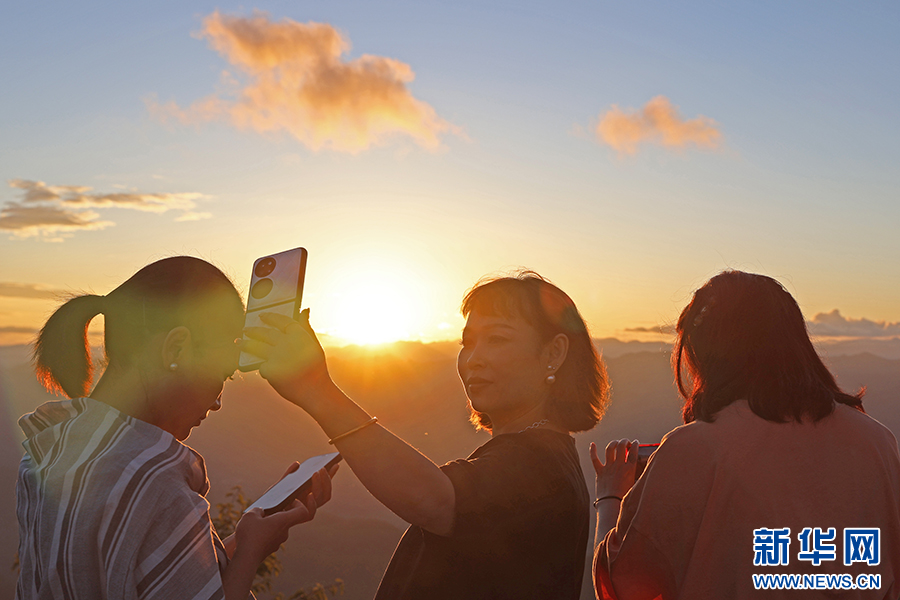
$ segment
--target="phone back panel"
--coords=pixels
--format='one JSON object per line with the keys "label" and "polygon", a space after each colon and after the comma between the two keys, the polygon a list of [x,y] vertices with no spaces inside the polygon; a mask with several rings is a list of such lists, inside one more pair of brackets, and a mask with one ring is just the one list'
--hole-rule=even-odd
{"label": "phone back panel", "polygon": [[[271,312],[281,314],[296,319],[300,310],[308,252],[301,247],[257,259],[254,263],[248,297],[245,327],[267,327],[258,316],[263,312]],[[250,371],[256,369],[262,362],[259,357],[242,352],[239,361],[239,370]]]}

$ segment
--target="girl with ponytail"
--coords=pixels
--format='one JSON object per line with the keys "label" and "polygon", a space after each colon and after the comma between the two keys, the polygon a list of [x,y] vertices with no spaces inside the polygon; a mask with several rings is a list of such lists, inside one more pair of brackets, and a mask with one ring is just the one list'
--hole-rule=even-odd
{"label": "girl with ponytail", "polygon": [[[45,387],[70,399],[46,403],[18,421],[26,436],[17,489],[20,571],[17,600],[64,597],[74,599],[247,598],[258,565],[286,539],[290,527],[312,519],[317,507],[331,498],[330,474],[321,471],[314,478],[314,493],[285,511],[266,517],[254,510],[243,516],[233,536],[221,541],[211,526],[205,494],[210,489],[202,456],[181,442],[213,411],[220,409],[223,384],[236,371],[243,323],[243,302],[229,279],[213,265],[189,256],[166,258],[146,266],[106,296],[85,295],[72,298],[56,310],[39,333],[34,349],[36,373]],[[93,389],[94,367],[87,338],[88,323],[101,313],[105,320],[104,344],[106,368]]]}

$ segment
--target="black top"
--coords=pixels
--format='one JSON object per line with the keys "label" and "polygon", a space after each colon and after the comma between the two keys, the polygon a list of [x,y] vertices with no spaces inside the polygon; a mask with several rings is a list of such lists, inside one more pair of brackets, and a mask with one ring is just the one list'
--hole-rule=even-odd
{"label": "black top", "polygon": [[589,497],[574,442],[570,436],[549,430],[534,429],[519,433],[498,435],[479,448],[468,459],[449,462],[441,468],[453,483],[455,494],[455,514],[452,532],[449,536],[439,536],[412,525],[400,540],[376,594],[376,600],[456,600],[502,599],[518,600],[579,599],[589,533]]}

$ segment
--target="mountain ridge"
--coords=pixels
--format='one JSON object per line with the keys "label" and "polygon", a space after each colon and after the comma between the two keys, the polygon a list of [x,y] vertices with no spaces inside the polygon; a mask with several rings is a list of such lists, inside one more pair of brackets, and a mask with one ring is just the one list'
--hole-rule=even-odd
{"label": "mountain ridge", "polygon": [[[476,432],[468,421],[466,398],[456,372],[455,357],[458,347],[453,341],[430,345],[413,342],[387,347],[360,347],[326,348],[334,381],[384,425],[439,464],[470,454],[490,437],[486,432]],[[326,437],[308,415],[281,398],[254,372],[226,384],[222,410],[211,415],[186,441],[205,457],[212,488],[208,498],[214,507],[234,485],[241,485],[248,498],[255,498],[280,476],[291,461],[330,451]],[[283,554],[284,572],[275,582],[275,591],[286,592],[339,577],[346,581],[346,600],[371,598],[405,524],[376,501],[345,465],[334,481],[334,500],[320,511],[314,521],[295,528]],[[594,480],[587,450],[592,441],[603,447],[611,439],[629,438],[654,443],[680,423],[681,403],[673,385],[668,353],[653,345],[615,346],[607,342],[603,348],[611,383],[611,404],[601,423],[591,431],[574,435],[590,490]],[[36,381],[25,348],[0,347],[0,415],[5,417],[0,424],[0,491],[0,527],[11,533],[0,540],[0,598],[13,595],[14,575],[9,571],[15,550],[16,529],[14,487],[22,434],[14,424],[18,416],[55,397],[46,393]],[[863,353],[847,355],[830,353],[824,358],[842,386],[850,392],[865,384],[868,389],[865,400],[867,411],[896,434],[900,431],[900,360]],[[587,573],[583,599],[592,598]],[[638,351],[618,353],[622,348],[633,348]]]}

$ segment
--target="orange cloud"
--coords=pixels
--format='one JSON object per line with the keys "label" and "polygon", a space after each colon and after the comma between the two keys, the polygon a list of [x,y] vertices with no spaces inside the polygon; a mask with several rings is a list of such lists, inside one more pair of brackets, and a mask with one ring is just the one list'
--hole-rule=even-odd
{"label": "orange cloud", "polygon": [[26,298],[33,299],[50,299],[59,297],[65,293],[63,290],[52,289],[36,284],[12,282],[0,282],[0,297]]}
{"label": "orange cloud", "polygon": [[690,120],[684,120],[666,97],[658,96],[651,100],[639,111],[625,112],[615,105],[601,118],[595,130],[598,139],[614,148],[621,154],[636,154],[639,144],[650,143],[673,148],[682,148],[692,144],[698,147],[712,149],[718,147],[721,140],[721,133],[715,121],[703,116]]}
{"label": "orange cloud", "polygon": [[230,99],[217,94],[204,98],[183,109],[173,102],[161,104],[151,100],[147,103],[151,113],[164,120],[173,118],[185,124],[224,120],[239,128],[263,133],[285,131],[313,150],[325,148],[355,153],[399,134],[407,135],[426,148],[438,148],[441,135],[450,132],[459,133],[459,129],[439,117],[430,105],[413,97],[407,86],[415,77],[409,65],[391,58],[367,55],[351,60],[341,58],[350,48],[349,40],[328,24],[310,22],[305,24],[286,19],[279,22],[271,21],[266,14],[257,12],[251,17],[228,16],[216,12],[204,19],[202,34],[212,47],[243,73],[245,80]]}
{"label": "orange cloud", "polygon": [[17,237],[38,237],[47,241],[60,241],[78,230],[98,230],[113,226],[113,222],[100,219],[100,215],[89,208],[123,208],[148,212],[161,213],[173,210],[181,213],[175,221],[197,220],[211,217],[210,213],[193,212],[197,201],[209,197],[199,193],[142,193],[138,192],[90,193],[92,188],[85,186],[52,186],[40,181],[13,179],[8,182],[10,187],[21,190],[20,201],[8,203],[0,208],[0,230],[4,230]]}
{"label": "orange cloud", "polygon": [[103,194],[88,193],[92,188],[84,186],[50,186],[41,181],[15,179],[8,182],[10,187],[23,190],[22,201],[27,204],[37,202],[53,202],[74,208],[103,207],[117,207],[159,213],[175,210],[187,211],[195,207],[195,200],[207,197],[198,193],[156,193],[120,192]]}
{"label": "orange cloud", "polygon": [[109,221],[100,221],[98,213],[91,211],[82,211],[78,212],[65,209],[58,206],[27,206],[16,203],[9,203],[0,210],[0,230],[5,230],[17,237],[32,237],[39,236],[48,241],[61,241],[65,235],[80,230],[94,230],[103,229],[115,224]]}
{"label": "orange cloud", "polygon": [[625,332],[634,333],[647,333],[670,334],[674,334],[676,331],[675,326],[670,324],[666,324],[650,327],[633,327],[624,329]]}

